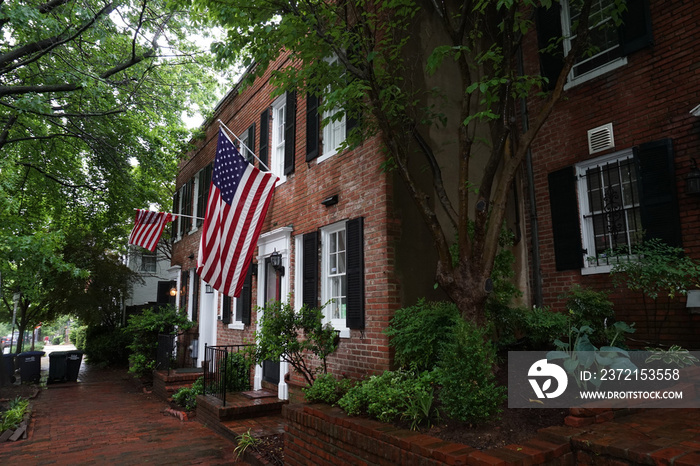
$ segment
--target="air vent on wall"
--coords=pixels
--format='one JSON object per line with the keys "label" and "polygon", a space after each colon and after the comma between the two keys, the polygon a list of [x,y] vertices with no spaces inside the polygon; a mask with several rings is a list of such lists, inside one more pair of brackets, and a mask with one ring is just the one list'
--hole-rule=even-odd
{"label": "air vent on wall", "polygon": [[604,150],[614,148],[614,139],[612,122],[607,124],[590,130],[588,130],[588,136],[589,154],[593,154]]}

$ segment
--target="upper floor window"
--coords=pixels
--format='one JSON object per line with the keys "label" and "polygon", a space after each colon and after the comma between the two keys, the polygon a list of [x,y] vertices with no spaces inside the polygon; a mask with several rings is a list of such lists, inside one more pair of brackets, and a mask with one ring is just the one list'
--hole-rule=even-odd
{"label": "upper floor window", "polygon": [[156,253],[152,253],[148,251],[144,250],[141,255],[141,262],[139,270],[140,272],[155,273],[156,271],[156,266],[157,260]]}
{"label": "upper floor window", "polygon": [[284,168],[285,164],[285,135],[287,103],[287,95],[282,95],[272,105],[272,135],[271,154],[270,167],[271,171],[279,177],[281,182],[286,180],[285,172]]}
{"label": "upper floor window", "polygon": [[326,317],[332,324],[334,328],[339,329],[346,327],[347,268],[346,263],[346,235],[345,222],[322,229],[322,282],[321,289],[323,302],[328,302],[325,312]]}
{"label": "upper floor window", "polygon": [[[336,154],[340,146],[346,140],[346,118],[345,113],[341,107],[336,106],[332,108],[327,109],[323,112],[322,119],[324,123],[323,126],[322,152],[317,161],[320,162]],[[335,55],[327,60],[331,66],[337,65],[339,59]],[[330,92],[329,88],[326,92]]]}
{"label": "upper floor window", "polygon": [[[623,55],[617,28],[613,20],[612,12],[616,7],[616,0],[594,0],[592,4],[589,19],[589,28],[588,45],[584,50],[582,56],[578,57],[569,77],[569,83],[572,84],[597,76],[627,63],[627,59]],[[562,23],[564,42],[564,52],[568,55],[571,50],[572,42],[576,36],[572,31],[573,26],[580,21],[581,7],[583,0],[562,0]]]}

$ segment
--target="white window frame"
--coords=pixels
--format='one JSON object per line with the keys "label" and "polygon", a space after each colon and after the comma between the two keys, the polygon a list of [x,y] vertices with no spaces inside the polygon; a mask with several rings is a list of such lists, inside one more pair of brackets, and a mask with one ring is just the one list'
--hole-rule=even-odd
{"label": "white window frame", "polygon": [[[342,221],[328,226],[321,229],[321,291],[322,303],[327,303],[324,309],[324,323],[330,323],[334,329],[340,331],[340,336],[346,338],[350,337],[350,331],[346,324],[347,308],[347,243],[346,222]],[[331,236],[342,231],[345,232],[345,270],[343,274],[333,274],[330,267],[330,250]],[[345,286],[346,294],[345,296],[346,316],[334,319],[331,314],[333,308],[333,304],[328,302],[332,299],[332,279],[341,275],[341,280],[345,280]]]}
{"label": "white window frame", "polygon": [[[149,273],[153,273],[153,274],[157,273],[158,265],[158,258],[157,251],[153,252],[142,250],[141,253],[139,272]],[[153,263],[153,270],[147,270],[145,266],[146,262],[145,259],[147,258],[152,259]]]}
{"label": "white window frame", "polygon": [[182,209],[183,211],[183,196],[186,183],[177,190],[178,194],[178,208],[176,213],[177,217],[175,221],[176,222],[176,237],[173,242],[178,242],[185,236],[181,234],[181,222],[183,222],[183,217],[179,214],[183,214]]}
{"label": "white window frame", "polygon": [[[576,165],[577,185],[577,194],[579,206],[579,219],[581,227],[583,249],[587,251],[592,251],[595,255],[595,239],[593,227],[593,223],[589,216],[591,210],[590,206],[586,176],[586,171],[590,168],[599,165],[604,165],[610,162],[617,161],[622,161],[628,159],[634,159],[633,150],[630,148],[624,150],[591,159]],[[606,273],[611,271],[613,264],[605,265],[598,265],[592,264],[589,258],[596,256],[586,254],[584,261],[584,265],[581,271],[583,275]],[[639,205],[638,197],[635,204]]]}
{"label": "white window frame", "polygon": [[201,188],[200,177],[203,172],[203,169],[195,174],[194,178],[194,182],[192,198],[192,221],[191,225],[190,234],[196,232],[198,229],[197,224],[196,217],[198,217],[198,202],[199,192]]}
{"label": "white window frame", "polygon": [[[575,77],[576,63],[572,68],[569,74],[567,82],[564,88],[565,90],[595,78],[627,64],[627,57],[623,56],[612,60],[598,67],[584,73]],[[569,6],[570,0],[561,0],[561,20],[562,26],[564,55],[566,56],[571,52],[573,38],[571,29],[570,10]],[[605,52],[615,47],[610,48],[599,52],[596,56]],[[586,58],[586,60],[595,58],[595,56]],[[596,25],[589,25],[590,28]],[[617,47],[620,47],[619,42]]]}
{"label": "white window frame", "polygon": [[[334,108],[324,110],[322,114],[322,144],[321,148],[322,152],[317,159],[317,164],[339,153],[339,149],[347,137],[346,130],[346,115],[339,106]],[[335,53],[333,56],[325,59],[331,67],[338,62],[338,58]],[[340,112],[344,113],[340,119],[333,120],[333,117]],[[330,93],[330,88],[325,91]]]}
{"label": "white window frame", "polygon": [[272,117],[271,127],[272,129],[272,137],[270,149],[270,171],[279,177],[278,185],[286,181],[286,177],[284,174],[285,148],[285,122],[286,114],[286,95],[282,95],[274,101],[271,107]]}

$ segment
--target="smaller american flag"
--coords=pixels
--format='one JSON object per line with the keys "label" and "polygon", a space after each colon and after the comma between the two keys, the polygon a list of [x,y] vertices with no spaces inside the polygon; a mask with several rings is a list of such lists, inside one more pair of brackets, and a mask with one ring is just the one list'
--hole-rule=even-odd
{"label": "smaller american flag", "polygon": [[154,252],[166,224],[174,220],[177,217],[169,213],[155,212],[144,210],[137,210],[134,227],[129,237],[129,244],[137,245]]}

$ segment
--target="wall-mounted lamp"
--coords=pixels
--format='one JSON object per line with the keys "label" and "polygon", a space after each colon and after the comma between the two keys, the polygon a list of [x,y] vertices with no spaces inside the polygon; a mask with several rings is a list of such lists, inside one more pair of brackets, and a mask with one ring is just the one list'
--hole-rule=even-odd
{"label": "wall-mounted lamp", "polygon": [[284,267],[282,264],[282,256],[278,251],[277,253],[276,248],[270,256],[271,266],[272,264],[273,269],[279,273],[283,276],[284,274]]}
{"label": "wall-mounted lamp", "polygon": [[213,289],[211,285],[210,284],[206,284],[205,287],[205,291],[208,295],[209,294],[213,293]]}
{"label": "wall-mounted lamp", "polygon": [[698,169],[695,159],[691,159],[691,169],[686,176],[686,194],[691,195],[696,195],[700,194],[700,169]]}
{"label": "wall-mounted lamp", "polygon": [[169,294],[171,297],[175,297],[177,294],[177,289],[178,288],[174,287],[169,290]]}
{"label": "wall-mounted lamp", "polygon": [[338,194],[327,197],[322,202],[321,200],[321,204],[327,207],[334,205],[338,203],[339,199]]}
{"label": "wall-mounted lamp", "polygon": [[193,260],[195,257],[194,253],[192,253],[187,257],[191,260]]}

